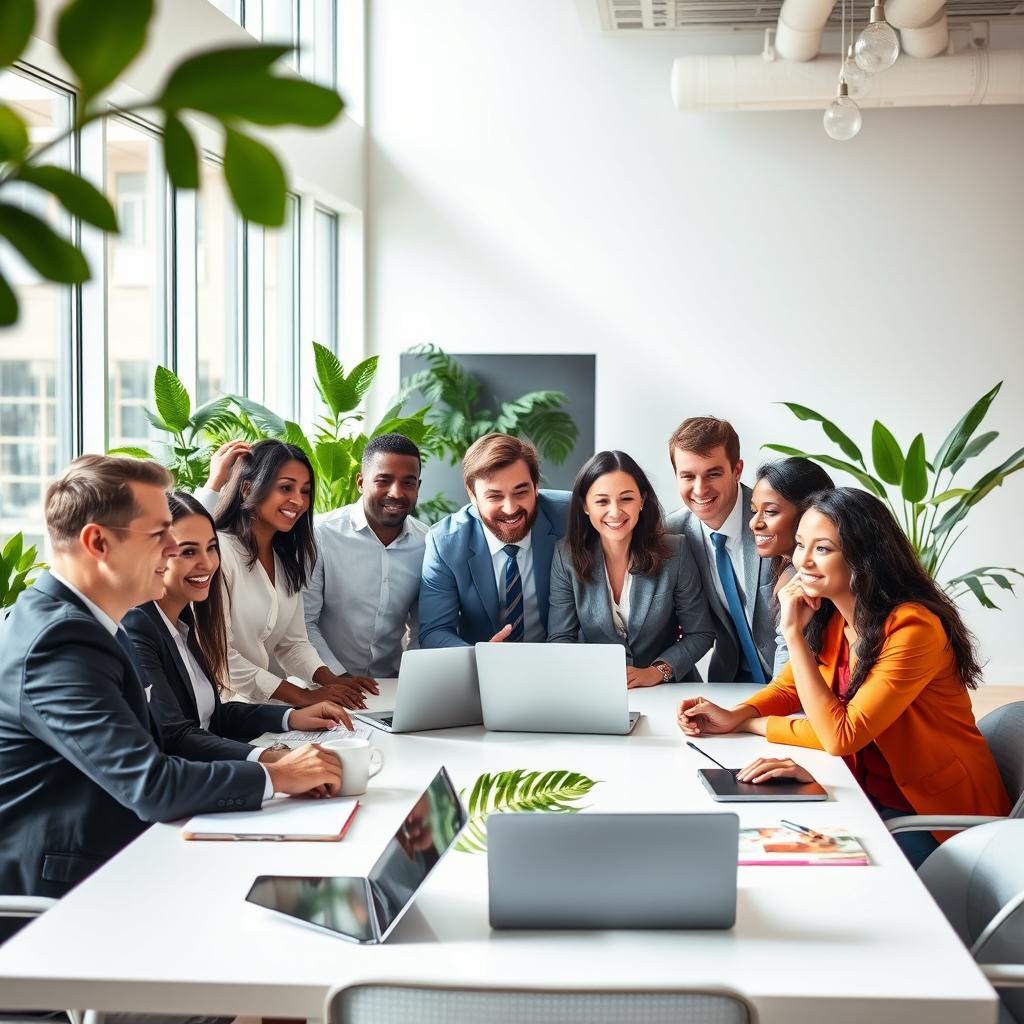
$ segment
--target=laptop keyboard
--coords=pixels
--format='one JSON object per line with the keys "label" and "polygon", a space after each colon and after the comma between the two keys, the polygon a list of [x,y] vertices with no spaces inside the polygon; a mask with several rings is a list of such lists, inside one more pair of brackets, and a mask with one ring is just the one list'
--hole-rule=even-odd
{"label": "laptop keyboard", "polygon": [[291,730],[275,735],[275,741],[285,743],[321,743],[333,739],[354,737],[371,738],[372,732],[368,726],[359,725],[352,731],[340,727],[332,730],[312,731]]}

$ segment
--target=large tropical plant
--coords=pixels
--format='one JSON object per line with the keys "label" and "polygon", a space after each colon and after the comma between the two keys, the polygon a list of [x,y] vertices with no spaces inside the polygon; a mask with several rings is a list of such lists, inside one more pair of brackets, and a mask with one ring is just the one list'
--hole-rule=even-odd
{"label": "large tropical plant", "polygon": [[586,796],[598,781],[584,775],[566,770],[542,771],[518,769],[480,775],[472,788],[467,803],[468,821],[455,847],[463,852],[484,853],[487,844],[486,825],[488,815],[494,813],[532,811],[574,813],[580,810],[574,803]]}
{"label": "large tropical plant", "polygon": [[[275,70],[290,46],[248,45],[208,50],[185,59],[170,70],[159,92],[130,106],[115,109],[103,95],[145,48],[155,0],[72,0],[58,13],[55,43],[76,81],[75,121],[64,135],[32,147],[26,122],[11,105],[0,103],[0,233],[45,280],[76,285],[90,278],[88,263],[78,245],[63,237],[16,196],[24,189],[53,196],[71,215],[106,232],[118,232],[116,213],[107,198],[82,176],[42,159],[72,133],[117,113],[142,112],[158,124],[168,176],[175,189],[196,189],[199,184],[199,153],[183,114],[194,111],[219,124],[224,137],[224,173],[233,201],[245,219],[268,226],[281,226],[286,214],[287,176],[273,151],[247,133],[248,126],[325,126],[341,113],[344,103],[335,91]],[[36,22],[35,0],[1,0],[0,5],[0,69],[13,65],[27,47]],[[18,317],[18,298],[0,269],[0,326],[14,324]]]}
{"label": "large tropical plant", "polygon": [[460,460],[469,446],[481,436],[494,431],[524,437],[534,443],[543,459],[559,465],[572,453],[580,430],[564,408],[568,398],[562,391],[544,390],[529,392],[512,401],[500,402],[497,410],[484,406],[480,396],[480,381],[460,365],[457,359],[433,344],[422,344],[409,349],[409,354],[421,356],[427,364],[426,368],[402,380],[399,401],[405,401],[413,392],[420,392],[430,401],[431,406],[427,421],[433,429],[439,447],[453,465]]}
{"label": "large tropical plant", "polygon": [[0,553],[0,611],[12,607],[19,595],[36,580],[30,575],[37,570],[46,568],[45,564],[36,560],[37,552],[35,545],[25,548],[23,533],[16,533],[7,542]]}
{"label": "large tropical plant", "polygon": [[[997,431],[977,432],[1003,382],[999,382],[968,409],[929,460],[923,433],[918,433],[904,451],[891,431],[879,420],[874,421],[871,438],[872,473],[858,445],[834,422],[804,405],[782,402],[799,420],[817,422],[845,458],[810,452],[783,444],[767,444],[762,447],[791,456],[801,456],[847,473],[888,505],[904,530],[926,571],[937,579],[948,556],[966,529],[964,522],[971,510],[1005,481],[1008,476],[1024,468],[1024,448],[1020,448],[994,468],[981,475],[971,487],[955,486],[953,481],[969,462],[983,453],[999,435]],[[955,600],[970,593],[986,608],[998,608],[988,590],[995,588],[1014,592],[1015,577],[1024,578],[1019,569],[992,565],[979,567],[946,581],[945,588]]]}

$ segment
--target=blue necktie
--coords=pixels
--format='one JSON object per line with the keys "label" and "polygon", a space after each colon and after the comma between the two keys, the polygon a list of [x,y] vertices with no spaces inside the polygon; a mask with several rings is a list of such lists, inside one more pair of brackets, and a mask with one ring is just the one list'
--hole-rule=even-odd
{"label": "blue necktie", "polygon": [[744,611],[732,562],[726,550],[726,535],[712,532],[710,535],[715,551],[716,568],[727,600],[728,610],[738,638],[742,652],[753,682],[762,685],[766,682],[760,661]]}
{"label": "blue necktie", "polygon": [[504,545],[503,551],[508,556],[505,568],[505,599],[502,617],[502,626],[512,624],[511,634],[506,638],[506,642],[522,642],[525,636],[524,621],[524,609],[522,583],[517,558],[519,547],[513,544]]}

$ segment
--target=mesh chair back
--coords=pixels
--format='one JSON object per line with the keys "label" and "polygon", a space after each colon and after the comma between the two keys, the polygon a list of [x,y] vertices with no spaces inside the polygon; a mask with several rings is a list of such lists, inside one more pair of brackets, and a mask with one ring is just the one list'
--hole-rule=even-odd
{"label": "mesh chair back", "polygon": [[1024,701],[1017,701],[994,710],[979,720],[978,726],[990,747],[1013,806],[1010,816],[1014,818],[1024,818]]}
{"label": "mesh chair back", "polygon": [[[971,828],[953,836],[932,853],[918,871],[918,875],[966,946],[972,949],[994,919],[1024,892],[1024,819],[1008,819]],[[1024,964],[1024,903],[1000,922],[976,952],[978,963]],[[1024,989],[1005,989],[1000,992],[1004,1020],[1024,1024]]]}
{"label": "mesh chair back", "polygon": [[339,989],[328,997],[325,1015],[328,1024],[479,1024],[485,1020],[489,1024],[642,1024],[752,1024],[757,1020],[753,1008],[741,995],[724,992],[673,991],[669,992],[565,991],[448,988],[408,985],[368,984]]}

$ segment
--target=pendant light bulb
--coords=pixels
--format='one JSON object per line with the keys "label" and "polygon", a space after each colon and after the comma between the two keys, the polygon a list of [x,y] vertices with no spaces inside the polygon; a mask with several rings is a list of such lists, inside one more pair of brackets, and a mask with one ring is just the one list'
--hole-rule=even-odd
{"label": "pendant light bulb", "polygon": [[848,95],[848,87],[846,81],[841,81],[835,98],[824,113],[823,120],[824,129],[830,138],[839,141],[846,141],[856,136],[860,130],[862,123],[862,119],[859,107]]}
{"label": "pendant light bulb", "polygon": [[840,78],[845,81],[848,87],[849,96],[854,99],[859,99],[870,94],[872,86],[872,76],[855,62],[853,43],[848,48],[846,57],[842,65]]}
{"label": "pendant light bulb", "polygon": [[854,50],[856,64],[864,71],[873,74],[891,68],[900,54],[899,36],[886,20],[882,0],[876,0],[871,10],[869,23],[862,32],[855,43]]}

